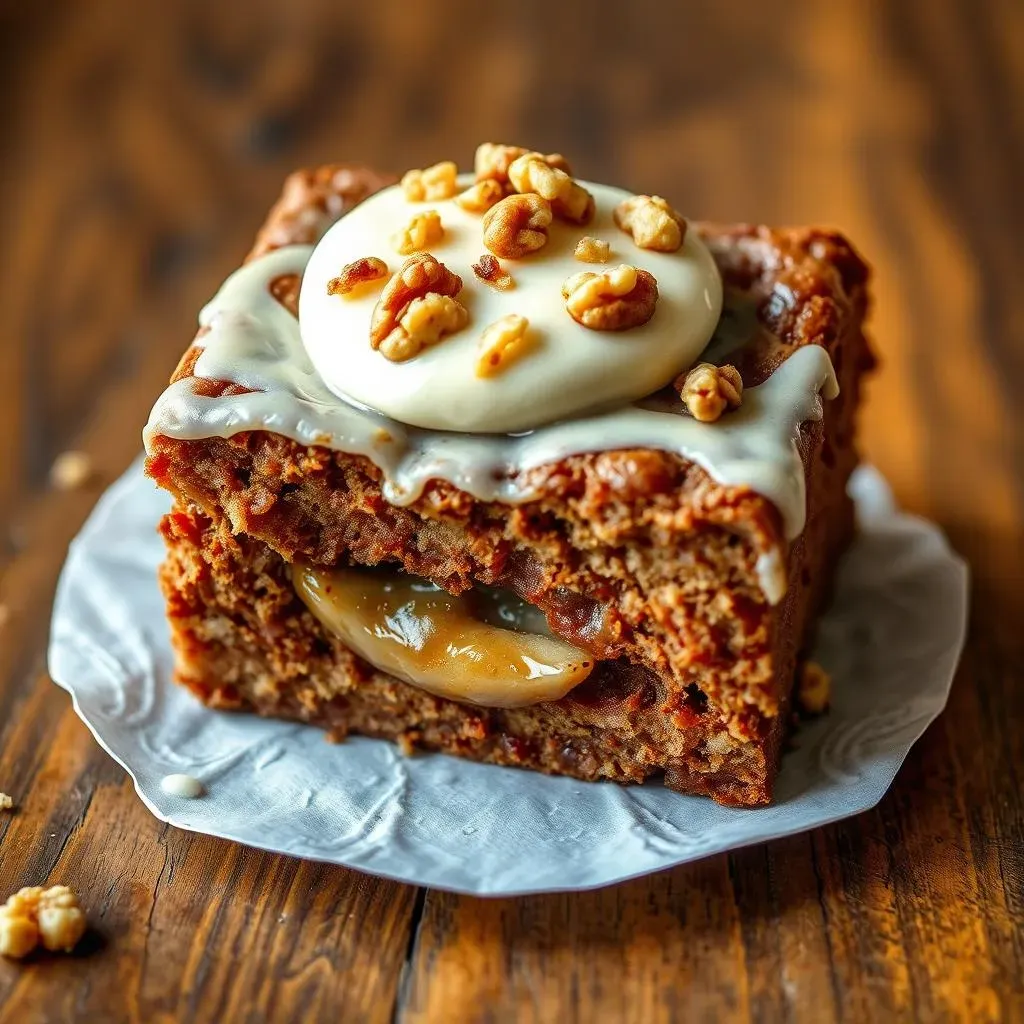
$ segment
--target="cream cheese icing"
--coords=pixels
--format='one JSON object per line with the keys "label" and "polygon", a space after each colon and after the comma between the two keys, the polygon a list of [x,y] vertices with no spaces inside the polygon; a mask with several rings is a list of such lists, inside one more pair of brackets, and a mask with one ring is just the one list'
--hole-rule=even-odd
{"label": "cream cheese icing", "polygon": [[[526,430],[587,411],[642,398],[665,385],[697,359],[713,332],[721,311],[722,286],[715,262],[697,233],[689,230],[678,252],[661,252],[638,247],[613,221],[613,210],[632,193],[606,185],[580,182],[595,197],[595,216],[585,227],[555,219],[548,229],[546,245],[520,260],[500,260],[515,282],[510,290],[496,290],[475,277],[471,268],[485,252],[480,215],[463,210],[454,199],[412,203],[396,185],[373,195],[332,226],[316,246],[305,272],[298,302],[303,343],[323,383],[336,394],[413,426],[450,431],[499,433]],[[368,256],[383,260],[393,272],[405,261],[388,241],[415,213],[437,211],[445,234],[428,251],[464,281],[458,300],[469,310],[469,324],[406,362],[391,362],[369,344],[369,324],[381,288],[363,289],[351,297],[328,294],[327,284],[346,265]],[[621,332],[592,330],[576,322],[566,311],[561,284],[582,271],[599,272],[623,263],[651,272],[657,281],[659,296],[653,317],[645,324]],[[529,352],[494,377],[475,374],[479,337],[486,326],[510,313],[528,319]],[[574,258],[575,247],[584,233],[610,242],[611,250],[607,265],[588,265]]]}
{"label": "cream cheese icing", "polygon": [[[440,478],[482,500],[521,503],[534,496],[516,473],[579,453],[637,447],[672,451],[698,464],[722,484],[749,488],[777,506],[789,540],[802,532],[806,511],[804,472],[797,447],[800,425],[822,417],[822,401],[838,395],[838,384],[826,351],[813,345],[798,349],[762,384],[745,390],[741,407],[713,423],[703,423],[647,401],[554,423],[517,435],[451,433],[418,429],[339,399],[324,383],[303,347],[298,322],[269,292],[269,283],[282,274],[301,274],[313,250],[310,246],[286,246],[249,263],[230,276],[199,317],[206,331],[195,343],[203,348],[194,369],[196,376],[233,382],[252,391],[213,398],[195,394],[190,377],[173,383],[156,402],[144,435],[148,450],[157,434],[187,440],[260,429],[280,433],[302,444],[323,445],[369,458],[384,472],[384,497],[398,506],[414,502],[430,479]],[[762,583],[767,599],[777,603],[785,592],[785,567],[765,558]]]}

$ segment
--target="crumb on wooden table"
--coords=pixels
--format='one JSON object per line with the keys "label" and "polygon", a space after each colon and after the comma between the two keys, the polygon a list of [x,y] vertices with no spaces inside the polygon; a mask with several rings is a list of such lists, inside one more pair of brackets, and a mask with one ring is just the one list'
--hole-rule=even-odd
{"label": "crumb on wooden table", "polygon": [[828,709],[830,702],[831,679],[828,673],[816,662],[808,661],[803,666],[799,675],[796,697],[800,710],[809,715],[821,715]]}
{"label": "crumb on wooden table", "polygon": [[41,945],[48,950],[70,952],[80,940],[86,929],[86,918],[73,891],[66,886],[59,885],[44,889],[40,886],[25,887],[11,896],[0,908],[0,955],[16,959],[25,957]]}
{"label": "crumb on wooden table", "polygon": [[13,809],[13,799],[7,794],[1,791],[0,792],[0,811]]}
{"label": "crumb on wooden table", "polygon": [[54,461],[50,470],[49,477],[51,485],[56,489],[62,491],[70,491],[80,488],[89,481],[93,474],[93,467],[91,457],[84,452],[71,450],[61,453]]}

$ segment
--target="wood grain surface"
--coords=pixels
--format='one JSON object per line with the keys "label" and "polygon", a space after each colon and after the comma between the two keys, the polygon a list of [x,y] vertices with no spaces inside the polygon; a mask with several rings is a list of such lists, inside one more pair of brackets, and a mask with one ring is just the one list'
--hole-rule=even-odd
{"label": "wood grain surface", "polygon": [[[17,804],[0,818],[0,894],[43,880],[65,881],[78,891],[94,927],[76,954],[0,963],[0,1021],[670,1021],[1024,1020],[1024,640],[1020,598],[1024,574],[1024,322],[1020,299],[1024,244],[1024,7],[1016,0],[765,0],[746,2],[519,3],[272,0],[244,3],[53,0],[0,6],[0,166],[3,184],[0,325],[4,394],[0,407],[0,595],[9,614],[0,634],[0,786]],[[879,807],[852,820],[595,893],[487,901],[415,889],[177,831],[154,820],[45,675],[44,650],[54,585],[68,544],[99,493],[135,456],[147,410],[192,332],[196,311],[238,260],[288,169],[347,158],[398,170],[449,157],[465,163],[485,138],[563,150],[590,176],[668,195],[687,212],[712,219],[835,224],[850,234],[877,269],[873,331],[884,359],[864,416],[864,445],[907,507],[937,519],[973,566],[972,632],[948,710],[917,746]],[[65,494],[48,487],[49,464],[62,449],[85,450],[97,469],[88,486]]]}

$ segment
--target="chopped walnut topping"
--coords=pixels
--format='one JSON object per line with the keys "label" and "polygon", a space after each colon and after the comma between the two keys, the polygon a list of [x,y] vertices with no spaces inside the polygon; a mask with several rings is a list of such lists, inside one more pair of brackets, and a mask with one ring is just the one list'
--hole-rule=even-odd
{"label": "chopped walnut topping", "polygon": [[810,715],[821,715],[829,708],[830,698],[831,680],[829,675],[817,662],[809,661],[804,663],[799,675],[797,687],[797,703],[802,711]]}
{"label": "chopped walnut topping", "polygon": [[529,340],[527,335],[528,321],[525,317],[515,314],[509,314],[489,325],[483,332],[480,339],[480,352],[476,367],[476,375],[480,377],[489,377],[502,372],[522,355],[529,348]]}
{"label": "chopped walnut topping", "polygon": [[3,792],[0,792],[0,810],[10,810],[13,806],[13,799],[7,794]]}
{"label": "chopped walnut topping", "polygon": [[462,290],[462,279],[429,253],[417,253],[410,257],[385,286],[371,316],[370,337],[373,348],[377,350],[383,340],[398,324],[408,305],[414,298],[421,297],[431,292],[454,297]]}
{"label": "chopped walnut topping", "polygon": [[455,202],[467,212],[476,213],[484,213],[507,195],[504,186],[493,178],[479,181],[455,198]]}
{"label": "chopped walnut topping", "polygon": [[534,192],[549,201],[555,200],[567,192],[573,180],[563,170],[549,166],[542,155],[538,153],[526,153],[513,161],[508,168],[508,179],[513,188],[520,194]]}
{"label": "chopped walnut topping", "polygon": [[487,248],[497,256],[512,259],[519,259],[542,248],[547,242],[547,229],[553,219],[551,205],[538,195],[531,193],[506,197],[488,211],[483,220],[483,240]]}
{"label": "chopped walnut topping", "polygon": [[475,275],[483,282],[499,290],[508,290],[514,286],[514,282],[511,276],[494,256],[489,254],[484,254],[480,258],[478,263],[471,265]]}
{"label": "chopped walnut topping", "polygon": [[10,897],[0,909],[0,955],[16,958],[27,957],[40,943],[49,951],[71,951],[85,932],[86,920],[74,893],[67,886],[55,886],[45,890],[41,886],[25,887]]}
{"label": "chopped walnut topping", "polygon": [[653,316],[658,296],[657,283],[652,274],[627,264],[616,268],[602,273],[582,272],[569,278],[562,286],[562,294],[566,301],[566,309],[576,322],[591,329],[606,331],[620,331],[643,325]]}
{"label": "chopped walnut topping", "polygon": [[[521,194],[533,192],[550,202],[554,216],[580,224],[589,222],[593,217],[595,210],[594,198],[564,170],[564,160],[558,155],[548,158],[539,153],[529,152],[517,157],[508,167],[508,178],[511,185]],[[563,166],[552,165],[551,159],[560,160]]]}
{"label": "chopped walnut topping", "polygon": [[694,418],[703,422],[715,422],[727,408],[737,408],[741,403],[743,386],[741,376],[735,367],[729,364],[718,366],[708,363],[699,363],[685,374],[679,376],[673,385],[687,409]]}
{"label": "chopped walnut topping", "polygon": [[93,474],[93,467],[89,455],[80,451],[67,451],[58,455],[51,467],[49,477],[51,485],[59,491],[69,491],[78,489],[85,485],[91,478]]}
{"label": "chopped walnut topping", "polygon": [[401,185],[405,198],[410,202],[435,201],[451,198],[458,190],[457,181],[457,168],[454,162],[444,161],[422,170],[416,169],[408,171],[401,180]]}
{"label": "chopped walnut topping", "polygon": [[572,181],[568,191],[552,203],[553,212],[561,219],[575,224],[584,225],[589,223],[594,217],[596,206],[592,195],[576,182]]}
{"label": "chopped walnut topping", "polygon": [[405,336],[397,340],[393,334],[381,344],[381,353],[394,361],[404,361],[428,346],[436,344],[442,337],[461,329],[468,321],[468,311],[457,299],[429,291],[425,296],[414,299],[407,308],[400,321],[400,327]]}
{"label": "chopped walnut topping", "polygon": [[686,220],[670,206],[666,200],[659,196],[639,195],[626,199],[617,206],[614,212],[614,219],[617,226],[632,236],[635,243],[641,248],[665,252],[675,252],[682,246],[686,229]]}
{"label": "chopped walnut topping", "polygon": [[444,236],[444,230],[439,214],[433,209],[415,215],[406,226],[392,237],[393,247],[402,255],[407,255],[424,250],[440,242]]}
{"label": "chopped walnut topping", "polygon": [[535,154],[523,147],[503,144],[483,143],[476,150],[474,165],[477,181],[491,179],[503,184],[508,183],[510,166],[517,159],[528,154],[539,156],[551,167],[562,171],[568,175],[572,174],[569,164],[561,154]]}
{"label": "chopped walnut topping", "polygon": [[389,275],[387,264],[377,257],[365,257],[345,265],[338,276],[329,280],[327,287],[328,294],[345,296],[363,291],[366,287],[384,281]]}
{"label": "chopped walnut topping", "polygon": [[590,263],[607,263],[610,257],[610,245],[607,241],[584,235],[578,242],[575,248],[574,255],[578,261]]}
{"label": "chopped walnut topping", "polygon": [[418,253],[409,258],[384,288],[371,317],[370,341],[372,346],[390,360],[398,362],[412,358],[429,345],[434,344],[444,336],[462,328],[468,321],[468,310],[454,299],[462,289],[462,279],[428,253]]}
{"label": "chopped walnut topping", "polygon": [[508,181],[508,173],[511,163],[518,158],[528,152],[524,147],[491,143],[482,143],[476,150],[474,163],[475,175],[478,181],[490,179],[505,185]]}

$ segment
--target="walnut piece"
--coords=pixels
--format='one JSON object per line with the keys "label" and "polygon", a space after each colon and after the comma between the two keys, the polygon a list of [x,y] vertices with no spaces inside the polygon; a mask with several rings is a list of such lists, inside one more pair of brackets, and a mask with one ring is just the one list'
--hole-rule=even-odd
{"label": "walnut piece", "polygon": [[508,179],[515,191],[522,194],[534,192],[549,201],[557,199],[567,191],[572,182],[571,177],[562,170],[548,165],[543,156],[538,153],[526,153],[514,160],[508,167]]}
{"label": "walnut piece", "polygon": [[643,325],[653,316],[658,296],[657,281],[649,272],[629,265],[622,265],[604,273],[582,272],[569,278],[562,286],[562,294],[566,301],[566,309],[576,322],[591,329],[606,331],[620,331]]}
{"label": "walnut piece", "polygon": [[575,248],[574,257],[581,262],[592,263],[607,263],[610,257],[610,245],[607,241],[584,235],[578,242]]}
{"label": "walnut piece", "polygon": [[487,248],[497,256],[512,259],[519,259],[542,248],[547,242],[547,230],[553,218],[551,204],[537,194],[510,195],[499,202],[485,214],[483,222],[483,241]]}
{"label": "walnut piece", "polygon": [[473,213],[484,213],[506,196],[506,190],[501,183],[493,179],[485,179],[477,182],[468,189],[455,198],[455,203],[468,212]]}
{"label": "walnut piece", "polygon": [[379,352],[391,361],[402,362],[414,357],[425,348],[435,344],[443,337],[460,330],[468,321],[468,311],[457,299],[429,291],[425,296],[417,298],[410,303],[400,321],[399,329],[392,332],[381,344]]}
{"label": "walnut piece", "polygon": [[[474,163],[475,175],[478,181],[489,179],[506,185],[509,181],[509,170],[512,163],[519,158],[533,152],[523,147],[491,143],[484,143],[477,147]],[[569,176],[572,172],[567,162],[561,154],[532,154],[540,157],[551,167],[562,171]]]}
{"label": "walnut piece", "polygon": [[20,959],[26,956],[36,948],[39,942],[38,926],[34,917],[12,911],[6,905],[0,908],[0,955],[15,959]]}
{"label": "walnut piece", "polygon": [[[535,152],[529,152],[518,157],[508,166],[508,179],[513,188],[521,194],[533,192],[550,202],[554,216],[580,224],[588,223],[593,217],[595,210],[594,200],[588,191],[576,183],[567,171],[549,162],[549,158]],[[560,156],[554,155],[552,159],[563,160]]]}
{"label": "walnut piece", "polygon": [[50,483],[56,490],[63,491],[75,490],[85,485],[91,478],[93,474],[93,468],[90,456],[82,451],[66,451],[57,456],[51,467],[49,475]]}
{"label": "walnut piece", "polygon": [[376,257],[365,257],[345,265],[338,276],[329,280],[327,286],[328,295],[341,295],[346,296],[361,291],[366,287],[382,281],[388,277],[389,272],[386,262]]}
{"label": "walnut piece", "polygon": [[457,165],[451,161],[443,161],[425,169],[414,169],[407,172],[401,180],[401,188],[406,199],[411,202],[434,201],[451,198],[457,191]]}
{"label": "walnut piece", "polygon": [[621,202],[616,208],[613,215],[617,226],[631,235],[636,245],[641,248],[664,252],[675,252],[682,246],[686,229],[686,220],[660,196],[636,195]]}
{"label": "walnut piece", "polygon": [[474,162],[475,177],[478,181],[489,179],[504,184],[508,182],[508,172],[510,164],[519,157],[528,152],[524,147],[491,143],[482,143],[476,150]]}
{"label": "walnut piece", "polygon": [[472,268],[478,279],[498,290],[509,290],[515,285],[511,276],[494,256],[489,254],[483,254],[480,258],[478,263],[472,264]]}
{"label": "walnut piece", "polygon": [[480,339],[480,351],[476,366],[476,376],[481,377],[490,377],[502,372],[522,355],[529,347],[529,340],[527,336],[528,321],[525,317],[515,314],[508,314],[489,325],[483,332]]}
{"label": "walnut piece", "polygon": [[38,927],[41,943],[48,951],[61,951],[70,952],[82,937],[86,929],[86,918],[78,903],[77,896],[67,886],[55,886],[46,890],[40,895],[38,903]]}
{"label": "walnut piece", "polygon": [[406,226],[392,237],[392,243],[397,252],[402,255],[407,255],[424,250],[440,242],[444,236],[444,230],[439,214],[433,209],[415,215]]}
{"label": "walnut piece", "polygon": [[40,944],[50,951],[71,951],[81,938],[86,928],[86,919],[73,892],[67,886],[55,886],[45,890],[41,886],[25,887],[12,895],[0,909],[0,955],[15,958],[24,958]]}
{"label": "walnut piece", "polygon": [[804,663],[798,678],[796,699],[800,710],[809,715],[821,715],[829,708],[830,698],[831,680],[829,675],[817,662],[809,661]]}
{"label": "walnut piece", "polygon": [[685,374],[679,376],[674,383],[686,408],[694,418],[702,422],[715,422],[727,408],[737,408],[741,403],[743,386],[741,376],[735,367],[729,364],[718,366],[708,363],[699,363]]}
{"label": "walnut piece", "polygon": [[0,810],[10,810],[13,806],[13,799],[7,794],[3,792],[0,792]]}
{"label": "walnut piece", "polygon": [[401,317],[412,300],[431,292],[454,297],[462,290],[462,279],[428,253],[417,253],[410,257],[384,287],[371,316],[370,337],[372,347],[377,350],[383,341],[398,325]]}

